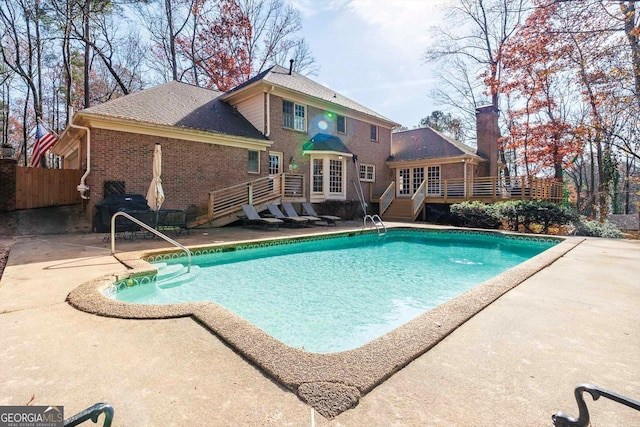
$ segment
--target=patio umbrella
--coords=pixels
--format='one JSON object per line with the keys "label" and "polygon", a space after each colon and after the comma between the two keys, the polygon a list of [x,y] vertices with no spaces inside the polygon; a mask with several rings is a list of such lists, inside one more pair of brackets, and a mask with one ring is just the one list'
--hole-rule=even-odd
{"label": "patio umbrella", "polygon": [[146,199],[149,206],[152,210],[159,210],[165,198],[162,186],[161,175],[162,155],[160,143],[156,143],[153,158],[153,178],[149,187]]}

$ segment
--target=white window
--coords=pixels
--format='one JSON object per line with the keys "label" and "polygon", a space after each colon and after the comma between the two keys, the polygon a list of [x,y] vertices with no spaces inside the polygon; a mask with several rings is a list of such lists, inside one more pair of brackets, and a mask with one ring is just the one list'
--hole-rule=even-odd
{"label": "white window", "polygon": [[343,163],[342,159],[336,160],[330,158],[329,165],[329,194],[338,194],[342,193],[343,187],[343,173],[342,175],[343,167]]}
{"label": "white window", "polygon": [[370,137],[371,141],[378,141],[378,127],[375,125],[371,125],[370,130]]}
{"label": "white window", "polygon": [[306,130],[306,121],[305,117],[306,107],[302,105],[295,104],[295,109],[294,128],[295,130],[304,131]]}
{"label": "white window", "polygon": [[259,173],[259,152],[254,150],[249,150],[248,153],[248,172],[251,173]]}
{"label": "white window", "polygon": [[323,159],[313,159],[313,175],[312,192],[317,193],[323,193],[323,179],[324,181],[323,172]]}
{"label": "white window", "polygon": [[338,133],[342,134],[346,134],[346,118],[345,116],[337,115],[336,118],[336,129]]}
{"label": "white window", "polygon": [[370,182],[374,182],[375,180],[375,165],[367,164],[360,164],[359,167],[359,175],[360,181]]}
{"label": "white window", "polygon": [[294,103],[290,101],[283,100],[283,127],[300,131],[306,131],[306,106]]}

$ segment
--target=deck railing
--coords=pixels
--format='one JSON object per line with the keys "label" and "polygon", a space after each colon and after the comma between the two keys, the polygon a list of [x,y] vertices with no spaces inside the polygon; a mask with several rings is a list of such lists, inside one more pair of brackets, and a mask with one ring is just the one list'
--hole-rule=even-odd
{"label": "deck railing", "polygon": [[304,175],[298,175],[281,173],[277,175],[259,178],[255,180],[239,184],[219,190],[213,191],[209,193],[208,221],[238,212],[243,204],[248,204],[252,205],[264,203],[280,198],[293,199],[304,197]]}
{"label": "deck railing", "polygon": [[526,176],[527,177],[511,177],[507,178],[493,177],[480,177],[464,179],[460,178],[437,180],[427,180],[426,190],[426,202],[455,202],[469,200],[491,201],[521,199],[540,200],[558,202],[562,200],[562,182],[556,180]]}
{"label": "deck railing", "polygon": [[282,197],[288,199],[292,199],[304,197],[304,175],[298,174],[290,174],[282,173],[282,182],[283,180],[282,189],[283,187]]}

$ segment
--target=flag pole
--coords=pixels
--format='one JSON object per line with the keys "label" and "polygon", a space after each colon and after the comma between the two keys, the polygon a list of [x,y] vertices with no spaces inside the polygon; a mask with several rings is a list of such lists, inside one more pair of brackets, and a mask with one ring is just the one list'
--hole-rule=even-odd
{"label": "flag pole", "polygon": [[26,133],[23,133],[25,136],[23,143],[23,148],[24,162],[24,166],[26,169],[27,165],[27,142]]}
{"label": "flag pole", "polygon": [[60,138],[59,135],[43,122],[41,118],[38,118],[37,120],[37,124],[38,123],[42,126],[50,133],[51,133],[58,139]]}

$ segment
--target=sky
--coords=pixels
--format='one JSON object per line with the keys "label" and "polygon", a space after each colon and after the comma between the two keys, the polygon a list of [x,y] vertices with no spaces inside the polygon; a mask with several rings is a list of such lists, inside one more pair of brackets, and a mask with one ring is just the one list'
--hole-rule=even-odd
{"label": "sky", "polygon": [[308,76],[314,80],[398,123],[411,129],[438,107],[428,94],[439,84],[433,72],[433,67],[422,59],[431,39],[429,28],[439,23],[444,15],[442,8],[443,0],[287,0],[302,16],[302,35],[309,44],[319,70],[318,74]]}

